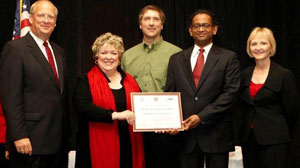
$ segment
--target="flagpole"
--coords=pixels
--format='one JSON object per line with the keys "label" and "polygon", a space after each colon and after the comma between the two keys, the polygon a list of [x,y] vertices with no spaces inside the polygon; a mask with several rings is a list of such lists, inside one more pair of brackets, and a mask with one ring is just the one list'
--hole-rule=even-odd
{"label": "flagpole", "polygon": [[[22,9],[23,4],[23,0],[18,0],[21,1],[19,3],[19,7],[20,11],[19,9],[20,19],[21,22],[22,14],[23,10],[22,12],[23,8]],[[20,30],[21,28],[21,23],[20,25]]]}

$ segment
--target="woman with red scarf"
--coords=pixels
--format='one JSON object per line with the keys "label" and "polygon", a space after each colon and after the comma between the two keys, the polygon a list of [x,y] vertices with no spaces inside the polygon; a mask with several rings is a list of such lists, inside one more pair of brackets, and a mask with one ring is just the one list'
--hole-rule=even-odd
{"label": "woman with red scarf", "polygon": [[120,67],[120,63],[121,57],[124,51],[123,41],[121,37],[109,33],[105,33],[97,38],[92,46],[93,56],[96,65],[83,77],[79,78],[77,84],[75,91],[74,98],[75,107],[79,115],[77,138],[76,167],[109,168],[144,168],[144,156],[142,134],[138,133],[133,133],[132,125],[135,119],[135,114],[131,111],[130,92],[139,92],[139,87],[133,77],[123,71]]}

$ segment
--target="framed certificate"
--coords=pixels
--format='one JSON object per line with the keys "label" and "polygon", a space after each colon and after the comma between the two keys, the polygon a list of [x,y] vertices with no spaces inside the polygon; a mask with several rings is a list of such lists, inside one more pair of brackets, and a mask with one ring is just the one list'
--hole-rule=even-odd
{"label": "framed certificate", "polygon": [[150,132],[166,130],[174,128],[181,130],[183,130],[182,125],[182,116],[181,97],[179,92],[154,93],[141,93],[133,92],[131,94],[131,98],[132,110],[135,114],[134,132]]}

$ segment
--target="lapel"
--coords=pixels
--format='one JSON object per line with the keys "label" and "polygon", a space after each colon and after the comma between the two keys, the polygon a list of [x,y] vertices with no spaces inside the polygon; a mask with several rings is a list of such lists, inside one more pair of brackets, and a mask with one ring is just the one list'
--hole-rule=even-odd
{"label": "lapel", "polygon": [[199,90],[213,68],[218,61],[220,56],[219,53],[219,48],[214,45],[213,45],[209,53],[208,54],[207,59],[204,65],[203,71],[201,76],[200,79],[198,86],[198,89],[196,90]]}
{"label": "lapel", "polygon": [[279,66],[276,63],[272,62],[271,61],[269,72],[266,80],[264,84],[263,88],[258,91],[256,96],[254,97],[254,101],[258,101],[264,98],[265,96],[265,92],[267,89],[272,91],[279,92],[281,89],[282,79],[282,75],[280,75],[280,73],[277,68]]}
{"label": "lapel", "polygon": [[196,89],[194,79],[192,71],[191,64],[190,60],[192,52],[194,47],[191,47],[187,49],[181,54],[183,54],[182,58],[184,73],[185,73],[189,83],[191,87],[195,92]]}
{"label": "lapel", "polygon": [[[52,70],[50,65],[45,57],[39,47],[34,40],[32,36],[28,33],[27,34],[25,37],[27,42],[27,46],[29,50],[32,55],[45,71],[46,73],[55,84],[55,86],[58,88],[56,89],[60,89],[57,85],[56,79],[54,74]],[[56,57],[57,59],[57,56],[55,56]],[[56,53],[54,54],[56,55]]]}
{"label": "lapel", "polygon": [[265,97],[265,95],[266,89],[278,92],[281,90],[282,80],[282,76],[277,68],[278,66],[276,63],[272,62],[271,63],[268,75],[263,87],[259,90],[254,98],[254,100],[251,99],[249,93],[249,88],[250,80],[251,80],[255,64],[245,70],[242,74],[242,79],[243,77],[241,88],[243,91],[240,96],[243,100],[251,104],[253,104],[254,101],[259,101]]}
{"label": "lapel", "polygon": [[[54,54],[54,58],[55,56],[58,71],[60,83],[60,87],[61,91],[62,92],[64,88],[63,89],[64,83],[64,78],[63,65],[62,54],[57,47],[57,45],[50,41]],[[55,77],[54,74],[53,76]]]}

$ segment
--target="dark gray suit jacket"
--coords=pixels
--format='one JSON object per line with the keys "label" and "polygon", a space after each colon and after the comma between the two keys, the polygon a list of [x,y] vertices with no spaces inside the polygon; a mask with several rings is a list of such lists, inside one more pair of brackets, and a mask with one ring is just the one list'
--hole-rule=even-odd
{"label": "dark gray suit jacket", "polygon": [[57,85],[55,76],[47,60],[29,32],[26,36],[19,39],[7,42],[2,52],[0,62],[0,90],[3,109],[7,122],[7,146],[9,151],[15,151],[15,147],[13,141],[28,137],[31,142],[33,150],[33,154],[52,154],[58,151],[60,147],[62,138],[63,121],[65,104],[64,93],[64,84],[65,80],[63,59],[64,55],[63,49],[54,43],[50,41],[56,60],[60,82],[60,86]]}
{"label": "dark gray suit jacket", "polygon": [[178,139],[185,152],[191,151],[197,143],[202,151],[209,153],[222,152],[230,151],[234,149],[233,140],[233,132],[231,110],[235,96],[236,98],[240,83],[239,61],[235,53],[213,45],[208,55],[199,83],[198,88],[195,87],[191,66],[190,59],[193,47],[190,48],[171,56],[169,64],[165,91],[172,92],[181,92],[181,96],[184,120],[185,119],[194,114],[198,115],[201,119],[201,123],[199,126],[192,130],[179,133]]}

